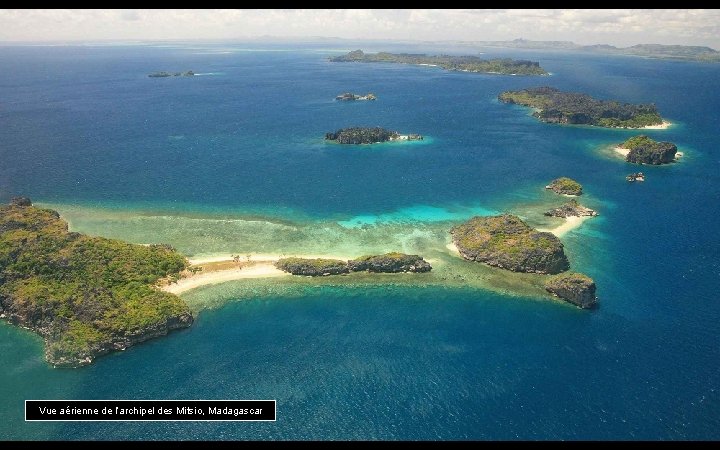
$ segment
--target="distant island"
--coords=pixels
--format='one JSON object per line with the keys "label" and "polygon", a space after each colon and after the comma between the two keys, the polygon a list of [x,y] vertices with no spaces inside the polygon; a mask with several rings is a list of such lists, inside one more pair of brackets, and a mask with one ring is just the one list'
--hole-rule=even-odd
{"label": "distant island", "polygon": [[580,45],[570,41],[534,41],[519,38],[505,41],[486,41],[462,42],[463,45],[475,47],[491,47],[558,50],[586,52],[597,54],[622,55],[662,59],[708,62],[720,62],[720,52],[709,47],[703,46],[670,45],[656,44],[640,44],[623,48],[605,44]]}
{"label": "distant island", "polygon": [[566,195],[572,195],[577,196],[582,195],[582,185],[576,181],[570,178],[566,177],[559,177],[561,178],[554,179],[549,185],[545,186],[545,189],[549,189],[556,193]]}
{"label": "distant island", "polygon": [[193,317],[187,304],[178,297],[155,288],[154,284],[163,278],[177,277],[189,265],[186,259],[169,246],[160,244],[147,246],[131,244],[116,240],[90,236],[68,231],[68,225],[56,211],[34,207],[30,199],[19,197],[11,200],[9,205],[0,207],[0,316],[11,323],[34,331],[45,339],[45,360],[57,367],[76,367],[89,364],[98,356],[126,348],[149,339],[165,335],[172,330],[191,326]]}
{"label": "distant island", "polygon": [[624,156],[626,161],[631,163],[657,165],[666,164],[674,162],[678,153],[676,144],[669,142],[658,142],[645,135],[639,135],[629,139],[615,147],[615,151]]}
{"label": "distant island", "polygon": [[553,87],[536,87],[515,91],[506,91],[501,93],[498,98],[501,102],[531,107],[536,109],[533,116],[544,122],[551,123],[590,125],[611,128],[662,128],[670,124],[663,121],[654,104],[642,104],[638,105],[609,100],[597,100],[586,94],[563,92]]}
{"label": "distant island", "polygon": [[401,135],[399,132],[389,130],[379,127],[369,128],[371,127],[350,127],[325,134],[325,140],[334,141],[341,144],[370,144],[391,141],[400,141],[404,140],[411,141],[424,139],[422,135],[416,134]]}
{"label": "distant island", "polygon": [[336,259],[314,258],[282,258],[275,262],[275,266],[279,269],[294,275],[315,276],[324,276],[366,271],[375,273],[428,272],[432,269],[431,265],[421,257],[417,255],[411,255],[395,252],[379,255],[369,255],[346,261]]}
{"label": "distant island", "polygon": [[360,95],[348,92],[346,92],[336,96],[335,100],[343,101],[368,100],[376,100],[377,98],[373,93],[369,93],[365,95]]}
{"label": "distant island", "polygon": [[151,73],[152,74],[148,74],[148,77],[154,78],[173,77],[185,76],[184,77],[190,76],[194,76],[195,74],[194,72],[190,70],[191,71],[179,72],[172,72],[174,73],[164,71]]}
{"label": "distant island", "polygon": [[511,75],[548,75],[547,71],[540,66],[539,62],[525,60],[499,59],[486,60],[475,56],[457,56],[445,55],[429,56],[425,54],[413,54],[403,53],[397,54],[382,52],[368,55],[361,50],[356,50],[345,55],[328,58],[332,62],[380,62],[432,66],[436,66],[447,70],[480,73]]}
{"label": "distant island", "polygon": [[569,263],[564,251],[563,245],[556,236],[548,232],[537,232],[516,216],[509,214],[503,214],[498,216],[483,217],[477,216],[460,225],[453,227],[450,232],[455,246],[463,258],[484,263],[516,272],[555,274],[568,270]]}

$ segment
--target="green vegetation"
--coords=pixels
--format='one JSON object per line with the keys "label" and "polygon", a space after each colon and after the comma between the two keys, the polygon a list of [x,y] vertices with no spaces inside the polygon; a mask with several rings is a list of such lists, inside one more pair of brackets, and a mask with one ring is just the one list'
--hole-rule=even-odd
{"label": "green vegetation", "polygon": [[446,70],[513,75],[547,75],[548,73],[536,62],[524,60],[502,59],[485,60],[475,56],[454,56],[446,55],[430,56],[423,54],[409,54],[405,53],[397,54],[382,52],[374,54],[366,54],[361,50],[354,50],[345,55],[330,58],[330,62],[377,62],[432,65],[440,67]]}
{"label": "green vegetation", "polygon": [[387,130],[383,128],[379,127],[370,128],[366,127],[351,127],[349,128],[341,129],[335,132],[326,133],[325,140],[335,141],[341,144],[368,144],[399,140],[423,140],[423,136],[416,134],[410,134],[406,136],[402,136],[396,131]]}
{"label": "green vegetation", "polygon": [[611,100],[597,100],[585,94],[563,92],[551,87],[537,87],[516,91],[507,91],[500,94],[498,98],[502,102],[526,106],[538,109],[532,115],[544,122],[551,123],[591,125],[612,128],[639,128],[652,125],[661,125],[663,121],[654,104],[635,105]]}
{"label": "green vegetation", "polygon": [[346,261],[331,259],[321,259],[323,258],[314,259],[290,257],[291,258],[282,258],[275,262],[275,266],[279,269],[295,275],[316,276],[343,274],[349,273]]}
{"label": "green vegetation", "polygon": [[582,185],[576,181],[567,177],[561,177],[552,181],[546,188],[551,190],[556,193],[560,194],[573,195],[582,195]]}
{"label": "green vegetation", "polygon": [[645,135],[638,135],[627,140],[619,146],[631,150],[626,157],[626,161],[634,163],[655,165],[666,164],[674,161],[677,150],[677,146],[670,142],[658,142]]}
{"label": "green vegetation", "polygon": [[187,267],[187,260],[168,245],[135,245],[116,240],[88,236],[68,231],[67,223],[54,211],[35,207],[26,199],[14,199],[9,205],[0,207],[0,312],[12,323],[30,328],[44,337],[46,342],[46,360],[57,366],[77,366],[90,363],[95,356],[129,346],[155,336],[165,334],[171,329],[189,326],[193,320],[188,307],[180,298],[152,287],[161,278],[178,274]]}
{"label": "green vegetation", "polygon": [[582,308],[591,308],[595,305],[597,300],[595,294],[596,290],[596,286],[593,280],[589,277],[581,273],[567,272],[569,273],[560,274],[550,278],[545,283],[546,290],[561,298]]}
{"label": "green vegetation", "polygon": [[567,270],[569,265],[563,246],[557,237],[547,232],[539,232],[533,229],[516,216],[507,214],[496,216],[484,217],[477,216],[462,224],[454,227],[450,231],[454,243],[464,258],[484,263],[516,272],[557,273]]}
{"label": "green vegetation", "polygon": [[433,268],[420,255],[409,255],[396,252],[392,252],[381,255],[370,255],[357,258],[348,262],[349,271],[363,271],[389,273],[406,272],[428,272]]}

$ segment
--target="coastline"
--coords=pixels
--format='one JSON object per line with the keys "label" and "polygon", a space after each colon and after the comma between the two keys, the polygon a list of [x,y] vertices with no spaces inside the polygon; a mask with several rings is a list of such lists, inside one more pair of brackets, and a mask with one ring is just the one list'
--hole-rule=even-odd
{"label": "coastline", "polygon": [[672,124],[671,122],[664,120],[663,120],[662,124],[658,125],[650,125],[639,128],[639,129],[660,130],[664,130],[670,127]]}
{"label": "coastline", "polygon": [[626,158],[630,151],[630,149],[618,146],[617,146],[613,148],[613,151],[620,155],[624,158]]}
{"label": "coastline", "polygon": [[556,227],[551,229],[543,228],[539,228],[536,230],[543,232],[549,232],[553,234],[558,237],[560,237],[564,235],[570,231],[577,228],[581,226],[585,220],[589,219],[593,216],[570,216],[566,217],[564,223]]}

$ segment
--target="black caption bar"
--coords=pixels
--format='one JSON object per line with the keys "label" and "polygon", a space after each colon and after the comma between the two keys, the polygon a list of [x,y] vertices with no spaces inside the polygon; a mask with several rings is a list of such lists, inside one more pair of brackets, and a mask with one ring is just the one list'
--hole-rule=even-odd
{"label": "black caption bar", "polygon": [[271,400],[25,400],[25,421],[32,421],[276,421],[276,400]]}

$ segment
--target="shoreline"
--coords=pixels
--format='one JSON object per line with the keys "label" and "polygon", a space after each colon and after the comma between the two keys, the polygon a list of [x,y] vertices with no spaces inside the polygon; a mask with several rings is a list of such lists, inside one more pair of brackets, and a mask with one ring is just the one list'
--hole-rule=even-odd
{"label": "shoreline", "polygon": [[562,224],[556,227],[551,229],[543,228],[539,228],[536,230],[543,232],[549,232],[553,234],[558,237],[560,237],[573,230],[581,226],[585,221],[594,216],[570,216],[563,218],[566,220]]}
{"label": "shoreline", "polygon": [[650,125],[639,128],[639,129],[660,130],[664,130],[670,127],[672,124],[671,122],[664,120],[663,119],[662,124],[658,125]]}

